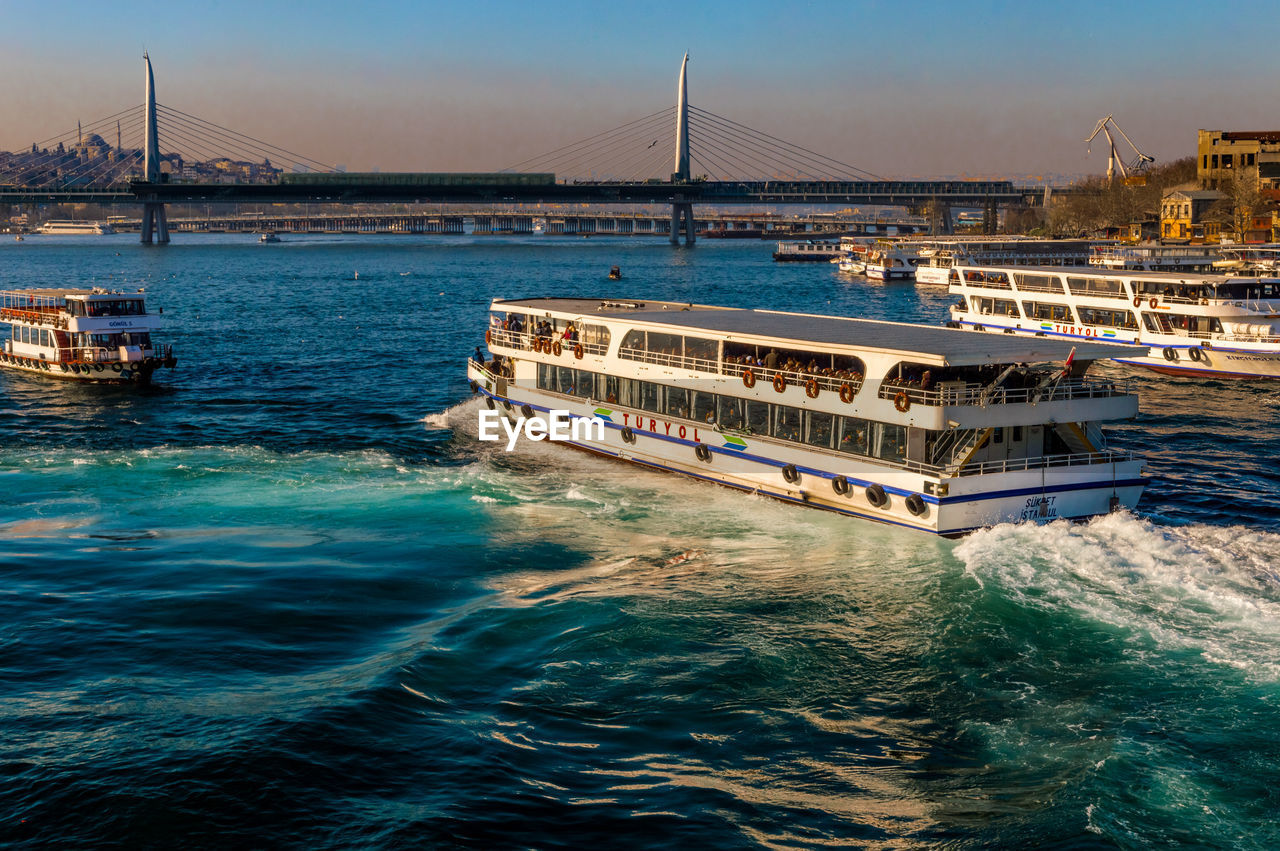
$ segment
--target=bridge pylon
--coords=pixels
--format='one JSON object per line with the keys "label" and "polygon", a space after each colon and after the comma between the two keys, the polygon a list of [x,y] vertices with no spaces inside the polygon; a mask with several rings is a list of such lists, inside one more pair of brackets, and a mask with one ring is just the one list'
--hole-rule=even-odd
{"label": "bridge pylon", "polygon": [[[148,54],[144,52],[144,59],[146,74],[144,160],[144,179],[152,184],[161,182],[161,178],[153,71]],[[156,243],[167,244],[170,240],[164,203],[156,200],[154,194],[150,200],[144,200],[141,234],[141,244],[153,244],[153,236]]]}
{"label": "bridge pylon", "polygon": [[[684,56],[679,77],[677,93],[677,114],[675,159],[671,180],[673,185],[690,182],[690,167],[688,126],[687,67],[689,56],[687,52]],[[670,234],[670,240],[673,245],[679,245],[680,226],[683,221],[686,245],[694,245],[696,238],[692,202],[682,200],[681,194],[676,193],[673,198]]]}

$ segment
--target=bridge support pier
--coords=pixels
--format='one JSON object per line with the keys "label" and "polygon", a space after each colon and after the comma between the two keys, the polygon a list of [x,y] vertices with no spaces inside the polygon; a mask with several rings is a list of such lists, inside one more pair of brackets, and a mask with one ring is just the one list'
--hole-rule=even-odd
{"label": "bridge support pier", "polygon": [[997,206],[994,201],[990,201],[984,206],[983,215],[983,231],[984,235],[992,235],[998,232],[998,215]]}
{"label": "bridge support pier", "polygon": [[168,244],[170,240],[164,202],[148,201],[144,205],[140,240],[142,244],[148,245],[153,244],[153,231],[154,233],[154,242],[158,244]]}
{"label": "bridge support pier", "polygon": [[672,204],[672,211],[670,235],[671,245],[678,245],[681,223],[683,221],[685,236],[685,244],[690,247],[696,242],[692,202],[684,201],[677,201]]}

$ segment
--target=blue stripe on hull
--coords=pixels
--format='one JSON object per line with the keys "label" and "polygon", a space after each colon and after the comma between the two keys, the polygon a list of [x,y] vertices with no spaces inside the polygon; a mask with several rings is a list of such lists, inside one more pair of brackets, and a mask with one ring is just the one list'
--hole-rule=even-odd
{"label": "blue stripe on hull", "polygon": [[[1072,491],[1145,487],[1148,482],[1140,477],[1122,480],[1058,485],[1051,488],[1031,487],[1002,490],[973,495],[939,497],[893,487],[869,480],[849,479],[850,483],[865,486],[879,484],[886,492],[904,497],[916,494],[927,503],[937,507],[1015,497],[1044,496]],[[566,441],[557,442],[617,460],[674,473],[751,493],[758,493],[784,501],[920,531],[936,531],[925,527],[912,525],[881,516],[812,502],[769,490],[735,483],[655,462],[622,456],[618,453],[595,445]],[[706,446],[711,452],[737,458],[747,458],[765,465],[780,468],[787,466],[787,462],[725,449],[702,443],[634,429],[635,433],[689,446]],[[526,404],[533,410],[547,412],[553,409],[531,403],[524,403],[494,395],[481,386],[479,392],[498,401],[507,401],[517,407]],[[839,474],[796,465],[796,470],[827,480],[835,479]],[[945,536],[962,535],[983,526],[935,532]],[[605,423],[606,427],[621,431],[623,427],[613,423]]]}

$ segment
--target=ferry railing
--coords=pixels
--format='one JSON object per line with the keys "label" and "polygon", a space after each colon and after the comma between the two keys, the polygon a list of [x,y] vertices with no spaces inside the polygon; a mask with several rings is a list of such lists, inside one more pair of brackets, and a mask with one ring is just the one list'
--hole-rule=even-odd
{"label": "ferry railing", "polygon": [[724,362],[721,367],[724,375],[742,377],[746,371],[750,370],[755,381],[760,382],[774,383],[776,377],[780,376],[785,386],[793,386],[808,387],[810,381],[815,381],[818,391],[825,390],[838,393],[847,385],[856,396],[865,381],[862,375],[848,371],[827,375],[802,371],[771,369],[757,365]]}
{"label": "ferry railing", "polygon": [[576,347],[580,345],[584,354],[603,355],[607,353],[608,343],[585,342],[581,340],[571,341],[564,340],[561,334],[541,335],[528,332],[515,332],[499,328],[490,328],[487,338],[490,345],[532,351],[536,340],[540,344],[545,340],[548,346],[558,341],[561,346],[562,354],[567,353],[572,356]]}
{"label": "ferry railing", "polygon": [[620,348],[619,357],[624,359],[703,372],[720,373],[719,360],[691,357],[669,353],[629,348]]}
{"label": "ferry railing", "polygon": [[5,307],[0,309],[0,321],[17,321],[40,325],[45,325],[65,330],[68,326],[68,318],[59,312],[49,312],[38,310]]}
{"label": "ferry railing", "polygon": [[895,399],[903,392],[911,403],[929,406],[985,406],[991,404],[1037,403],[1047,401],[1059,401],[1132,395],[1132,382],[1124,380],[1089,381],[1069,380],[1047,385],[1017,388],[1003,387],[989,388],[984,384],[966,383],[962,388],[943,381],[950,386],[927,389],[909,384],[886,382],[881,386],[877,396],[882,399]]}
{"label": "ferry railing", "polygon": [[942,468],[947,476],[956,477],[1014,472],[1033,469],[1096,465],[1137,461],[1137,455],[1130,451],[1103,450],[1098,452],[1078,453],[968,463],[961,467],[949,465]]}

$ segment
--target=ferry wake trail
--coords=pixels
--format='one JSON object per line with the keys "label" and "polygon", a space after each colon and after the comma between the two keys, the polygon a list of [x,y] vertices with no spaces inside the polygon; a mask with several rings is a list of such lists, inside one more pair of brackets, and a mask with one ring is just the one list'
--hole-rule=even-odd
{"label": "ferry wake trail", "polygon": [[942,291],[840,275],[833,264],[774,264],[768,244],[710,239],[687,251],[637,238],[295,237],[264,247],[249,237],[180,235],[164,250],[142,250],[134,236],[38,236],[0,246],[11,288],[142,289],[178,359],[144,387],[88,385],[0,369],[0,685],[0,843],[8,847],[548,847],[707,848],[1277,847],[1274,796],[1280,777],[1280,478],[1275,469],[1277,391],[1269,384],[1158,375],[1136,367],[1096,364],[1089,375],[1137,387],[1137,418],[1110,424],[1106,448],[1143,458],[1151,478],[1136,506],[1088,520],[998,524],[955,540],[825,512],[540,441],[478,440],[484,398],[467,385],[467,359],[482,342],[494,298],[581,296],[772,309],[943,325],[951,299]]}

